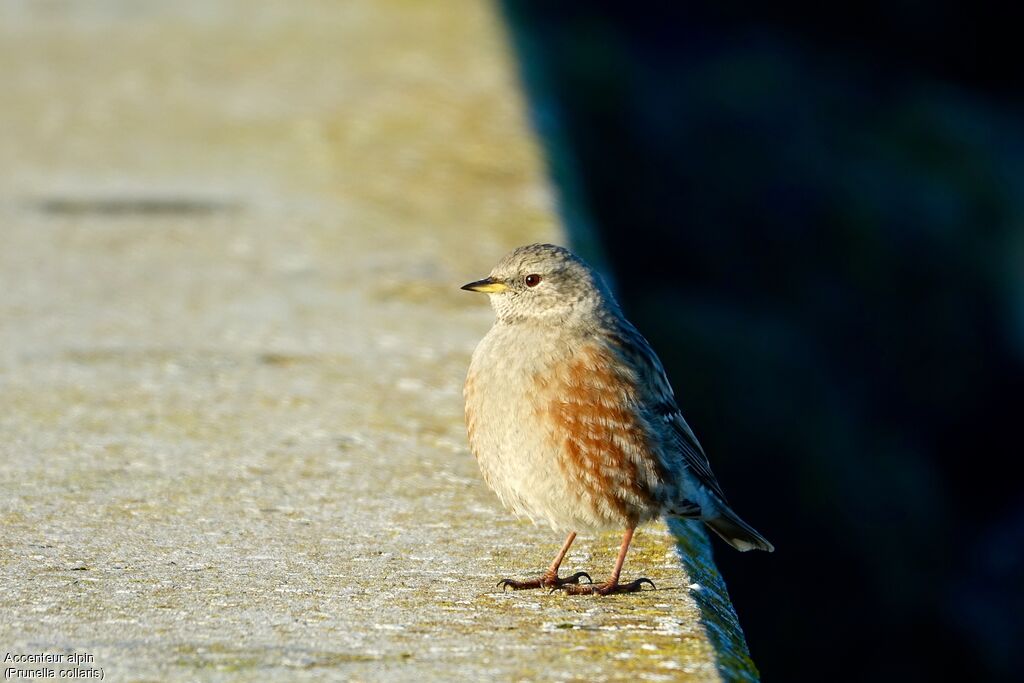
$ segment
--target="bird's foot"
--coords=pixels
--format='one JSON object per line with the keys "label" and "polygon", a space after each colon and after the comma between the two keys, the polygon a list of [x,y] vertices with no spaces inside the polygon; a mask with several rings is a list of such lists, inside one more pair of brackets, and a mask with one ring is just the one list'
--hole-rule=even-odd
{"label": "bird's foot", "polygon": [[641,578],[625,584],[610,581],[601,584],[567,585],[558,587],[570,595],[607,595],[621,593],[626,593],[639,592],[644,584],[649,584],[651,588],[657,590],[655,585],[649,578]]}
{"label": "bird's foot", "polygon": [[546,588],[554,590],[566,586],[579,585],[582,578],[586,578],[592,584],[591,576],[585,572],[578,572],[570,576],[563,578],[558,576],[557,573],[546,573],[536,579],[522,581],[518,581],[510,579],[503,579],[498,582],[497,586],[502,588],[503,592],[508,588],[515,590],[521,590],[541,588]]}

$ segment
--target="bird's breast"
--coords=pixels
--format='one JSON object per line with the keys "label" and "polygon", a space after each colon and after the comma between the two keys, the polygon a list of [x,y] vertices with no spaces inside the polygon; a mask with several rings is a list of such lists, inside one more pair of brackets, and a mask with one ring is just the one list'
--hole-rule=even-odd
{"label": "bird's breast", "polygon": [[651,457],[644,423],[636,410],[632,377],[609,349],[593,339],[518,329],[513,326],[496,325],[475,350],[465,386],[467,428],[470,444],[486,480],[508,507],[533,517],[546,518],[556,526],[597,527],[634,523],[647,517],[652,504],[651,491],[658,481],[657,460]]}

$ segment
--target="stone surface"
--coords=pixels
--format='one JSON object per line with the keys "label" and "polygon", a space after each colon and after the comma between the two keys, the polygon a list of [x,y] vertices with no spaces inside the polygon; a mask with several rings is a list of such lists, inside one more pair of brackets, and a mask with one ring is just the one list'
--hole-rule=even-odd
{"label": "stone surface", "polygon": [[[108,680],[690,680],[757,677],[702,533],[657,525],[639,532],[624,574],[652,577],[659,590],[601,599],[498,591],[497,578],[530,574],[546,565],[562,539],[506,515],[478,476],[465,442],[460,391],[469,354],[492,320],[484,299],[457,290],[514,245],[539,240],[563,240],[495,9],[481,2],[104,2],[7,2],[0,6],[0,223],[0,534],[0,654],[88,652]],[[579,539],[565,566],[603,576],[610,568],[619,539],[612,535]]]}

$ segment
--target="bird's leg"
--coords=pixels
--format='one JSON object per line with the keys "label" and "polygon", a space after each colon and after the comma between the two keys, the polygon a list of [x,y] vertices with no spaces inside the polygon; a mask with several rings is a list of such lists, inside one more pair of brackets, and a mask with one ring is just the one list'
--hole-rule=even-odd
{"label": "bird's leg", "polygon": [[515,590],[520,590],[538,588],[557,588],[569,584],[578,584],[581,578],[586,577],[588,581],[592,581],[590,576],[584,572],[578,572],[570,577],[560,578],[558,572],[560,565],[576,537],[576,533],[572,532],[568,535],[564,544],[547,571],[541,576],[536,579],[521,581],[509,579],[503,579],[496,584],[504,590],[509,587]]}
{"label": "bird's leg", "polygon": [[605,595],[640,591],[645,582],[655,589],[654,583],[649,578],[641,578],[625,584],[620,584],[619,579],[624,562],[635,528],[626,529],[614,569],[608,580],[601,584],[573,585],[565,585],[560,588],[572,595],[594,594]]}

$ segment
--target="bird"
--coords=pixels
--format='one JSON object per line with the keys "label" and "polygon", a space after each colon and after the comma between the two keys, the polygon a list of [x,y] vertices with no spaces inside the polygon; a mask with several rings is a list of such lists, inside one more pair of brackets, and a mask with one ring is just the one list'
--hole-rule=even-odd
{"label": "bird", "polygon": [[[636,527],[662,517],[698,519],[735,549],[773,551],[773,545],[733,511],[709,464],[705,451],[680,411],[661,361],[641,333],[627,320],[602,276],[566,247],[549,244],[531,244],[514,249],[498,262],[487,277],[466,284],[460,289],[487,294],[497,319],[474,350],[464,385],[467,438],[484,480],[508,510],[537,524],[545,521],[554,531],[568,535],[546,572],[533,579],[501,579],[501,590],[546,588],[576,595],[604,595],[635,592],[654,582],[645,577],[624,583],[619,579]],[[623,537],[613,569],[606,580],[596,585],[586,571],[560,577],[560,566],[578,533],[622,529]]]}

